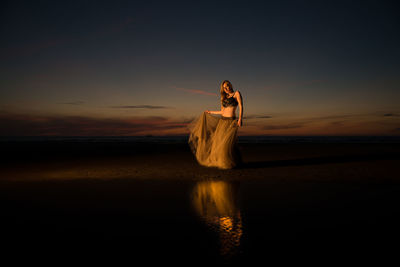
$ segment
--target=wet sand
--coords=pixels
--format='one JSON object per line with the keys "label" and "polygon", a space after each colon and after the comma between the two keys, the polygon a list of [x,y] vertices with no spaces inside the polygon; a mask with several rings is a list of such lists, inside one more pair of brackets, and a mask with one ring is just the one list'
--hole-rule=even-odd
{"label": "wet sand", "polygon": [[[202,167],[197,164],[186,144],[104,143],[53,143],[27,142],[2,144],[3,152],[8,157],[0,163],[0,189],[2,232],[3,243],[7,244],[5,254],[33,254],[32,260],[47,260],[54,256],[68,261],[80,258],[93,262],[126,260],[136,264],[138,260],[191,263],[200,262],[246,263],[253,260],[308,261],[326,263],[351,257],[355,262],[376,260],[381,263],[389,259],[397,261],[397,243],[400,236],[399,223],[400,184],[399,180],[400,144],[239,144],[245,163],[241,168],[229,170]],[[232,217],[220,215],[217,224],[196,211],[193,205],[193,191],[200,189],[204,191],[222,188],[220,194],[209,194],[200,199],[215,198],[211,204],[234,202]],[[201,206],[210,213],[211,206]],[[27,258],[15,257],[16,262]]]}

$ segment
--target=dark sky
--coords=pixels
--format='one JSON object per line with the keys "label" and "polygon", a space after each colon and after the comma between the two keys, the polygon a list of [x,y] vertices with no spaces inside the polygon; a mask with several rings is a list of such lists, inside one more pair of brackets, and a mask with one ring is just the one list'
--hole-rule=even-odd
{"label": "dark sky", "polygon": [[187,133],[184,125],[207,109],[216,110],[220,108],[218,95],[220,83],[227,78],[242,95],[244,103],[243,127],[239,129],[239,135],[400,135],[400,30],[399,8],[395,1],[279,1],[179,1],[11,1],[2,4],[0,18],[0,125],[1,135],[163,135]]}

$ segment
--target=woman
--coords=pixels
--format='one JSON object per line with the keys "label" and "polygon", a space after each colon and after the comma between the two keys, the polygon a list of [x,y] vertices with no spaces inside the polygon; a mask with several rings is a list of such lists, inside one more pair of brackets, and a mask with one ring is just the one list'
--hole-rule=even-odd
{"label": "woman", "polygon": [[[234,91],[232,85],[228,80],[224,80],[221,84],[220,88],[221,100],[221,111],[204,111],[202,115],[189,124],[188,127],[190,133],[188,143],[199,164],[209,167],[217,167],[221,169],[231,169],[242,164],[242,157],[237,145],[237,128],[242,126],[243,108],[243,102],[242,97],[239,91]],[[239,117],[237,120],[235,114],[238,105],[240,109]],[[210,114],[220,114],[220,117],[213,116]]]}

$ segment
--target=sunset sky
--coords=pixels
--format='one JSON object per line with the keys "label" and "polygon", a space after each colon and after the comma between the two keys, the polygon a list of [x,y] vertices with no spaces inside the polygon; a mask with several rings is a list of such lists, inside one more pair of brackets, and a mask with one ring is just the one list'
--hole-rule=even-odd
{"label": "sunset sky", "polygon": [[395,1],[194,1],[10,1],[2,5],[0,12],[0,136],[36,135],[69,136],[90,136],[181,135],[187,133],[186,124],[206,110],[219,110],[219,85],[226,78],[242,93],[244,108],[243,128],[239,128],[239,135],[400,135],[400,11]]}

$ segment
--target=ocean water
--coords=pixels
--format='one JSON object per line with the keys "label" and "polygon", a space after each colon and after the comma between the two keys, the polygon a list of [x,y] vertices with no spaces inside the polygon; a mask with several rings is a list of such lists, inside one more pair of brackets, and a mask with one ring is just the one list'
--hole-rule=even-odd
{"label": "ocean water", "polygon": [[[17,136],[6,136],[0,137],[0,142],[41,142],[46,141],[69,142],[83,142],[87,143],[96,142],[134,142],[157,143],[184,143],[188,141],[188,135],[183,136]],[[238,136],[238,143],[400,143],[400,136]]]}

